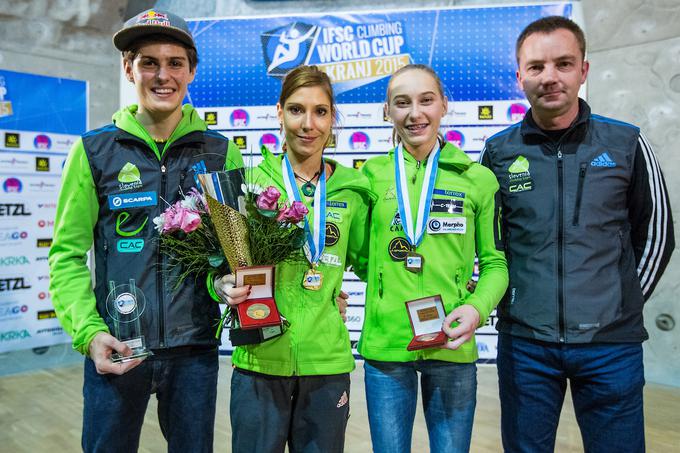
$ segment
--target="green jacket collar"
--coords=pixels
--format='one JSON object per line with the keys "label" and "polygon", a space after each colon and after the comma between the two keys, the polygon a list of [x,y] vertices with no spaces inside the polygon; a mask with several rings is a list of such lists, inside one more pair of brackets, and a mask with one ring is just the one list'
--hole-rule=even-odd
{"label": "green jacket collar", "polygon": [[144,141],[155,152],[160,161],[162,153],[176,140],[192,132],[199,131],[205,131],[207,127],[191,104],[186,104],[182,106],[182,118],[169,138],[161,152],[159,152],[156,143],[145,128],[139,122],[136,118],[138,107],[135,103],[131,105],[123,108],[115,113],[112,118],[114,124],[120,129]]}
{"label": "green jacket collar", "polygon": [[[463,173],[465,171],[474,163],[465,152],[449,142],[445,142],[440,154],[438,165],[444,167],[452,168],[459,173]],[[404,153],[406,163],[410,163],[415,164],[416,160],[409,152]],[[394,157],[395,148],[389,151],[390,157]]]}
{"label": "green jacket collar", "polygon": [[[370,189],[370,182],[366,177],[356,170],[344,166],[331,159],[324,157],[324,161],[334,164],[334,171],[328,180],[327,185],[327,192],[329,195],[334,192],[342,190],[353,190],[369,198],[375,198]],[[283,154],[277,156],[272,153],[268,148],[263,146],[261,152],[264,159],[260,167],[263,173],[275,181],[283,181],[281,166]]]}

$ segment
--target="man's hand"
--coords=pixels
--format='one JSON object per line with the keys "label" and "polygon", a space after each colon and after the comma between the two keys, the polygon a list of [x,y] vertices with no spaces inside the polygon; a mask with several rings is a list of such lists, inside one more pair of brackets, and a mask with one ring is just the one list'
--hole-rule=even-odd
{"label": "man's hand", "polygon": [[[454,350],[458,349],[461,345],[468,341],[473,335],[480,321],[480,317],[479,313],[472,305],[464,304],[454,309],[444,320],[442,329],[451,340],[441,347]],[[451,327],[452,322],[456,322],[459,324],[455,327]]]}
{"label": "man's hand", "polygon": [[347,320],[347,315],[346,315],[348,303],[348,294],[341,290],[336,299],[336,303],[338,307],[341,316],[344,322],[348,321]]}
{"label": "man's hand", "polygon": [[94,361],[96,369],[99,374],[112,374],[121,375],[142,363],[143,359],[138,358],[125,362],[114,363],[111,359],[112,353],[117,352],[123,356],[128,356],[132,354],[132,350],[125,343],[121,342],[108,333],[101,331],[94,337],[89,346],[89,352],[90,358]]}
{"label": "man's hand", "polygon": [[214,284],[215,291],[222,301],[230,306],[234,306],[246,301],[251,291],[251,286],[249,285],[241,287],[235,287],[235,278],[234,274],[229,274],[215,279]]}

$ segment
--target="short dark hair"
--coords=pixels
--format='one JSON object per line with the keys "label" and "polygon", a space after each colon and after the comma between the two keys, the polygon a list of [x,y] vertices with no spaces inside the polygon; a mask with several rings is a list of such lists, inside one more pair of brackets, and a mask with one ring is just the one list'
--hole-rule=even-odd
{"label": "short dark hair", "polygon": [[168,43],[180,46],[186,49],[190,70],[192,71],[197,67],[199,60],[197,50],[193,47],[188,46],[182,42],[166,35],[160,34],[152,34],[140,38],[132,42],[127,49],[122,52],[123,60],[131,64],[139,53],[139,49],[149,44],[161,44]]}
{"label": "short dark hair", "polygon": [[519,63],[519,53],[524,42],[530,35],[538,33],[548,34],[560,29],[565,29],[571,32],[575,37],[578,43],[583,59],[585,59],[586,43],[584,32],[574,21],[562,16],[548,16],[535,21],[526,26],[517,39],[516,44],[516,58]]}

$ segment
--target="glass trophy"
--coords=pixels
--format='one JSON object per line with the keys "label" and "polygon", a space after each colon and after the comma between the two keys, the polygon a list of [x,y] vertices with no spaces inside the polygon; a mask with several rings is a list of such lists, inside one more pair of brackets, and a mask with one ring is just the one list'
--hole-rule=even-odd
{"label": "glass trophy", "polygon": [[109,292],[106,302],[106,309],[113,328],[113,335],[120,341],[128,345],[132,351],[131,355],[123,356],[116,352],[111,355],[111,361],[116,362],[125,362],[137,358],[145,357],[154,354],[147,347],[142,331],[140,318],[145,309],[146,301],[143,293],[136,285],[134,279],[130,279],[128,283],[118,285],[113,281],[109,281]]}

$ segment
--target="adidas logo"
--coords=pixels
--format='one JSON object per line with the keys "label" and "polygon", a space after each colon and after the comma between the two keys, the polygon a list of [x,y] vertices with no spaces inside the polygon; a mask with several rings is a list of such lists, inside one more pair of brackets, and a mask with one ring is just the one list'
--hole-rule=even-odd
{"label": "adidas logo", "polygon": [[596,167],[615,167],[616,163],[612,160],[608,154],[608,153],[604,152],[595,158],[591,161],[590,165]]}
{"label": "adidas logo", "polygon": [[348,401],[348,396],[346,391],[343,391],[343,393],[336,407],[339,408],[340,408],[347,404],[349,400]]}

